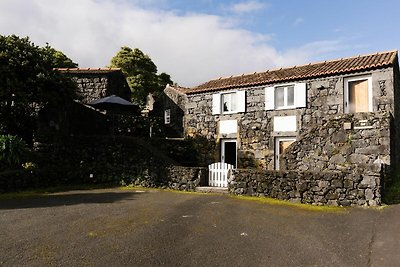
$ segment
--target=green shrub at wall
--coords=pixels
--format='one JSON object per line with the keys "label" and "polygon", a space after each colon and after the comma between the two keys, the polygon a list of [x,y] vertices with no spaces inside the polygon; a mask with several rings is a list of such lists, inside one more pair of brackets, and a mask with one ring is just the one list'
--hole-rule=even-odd
{"label": "green shrub at wall", "polygon": [[12,169],[18,167],[21,163],[24,158],[27,154],[27,146],[25,142],[20,138],[16,136],[10,135],[0,135],[0,166],[3,168],[7,168]]}

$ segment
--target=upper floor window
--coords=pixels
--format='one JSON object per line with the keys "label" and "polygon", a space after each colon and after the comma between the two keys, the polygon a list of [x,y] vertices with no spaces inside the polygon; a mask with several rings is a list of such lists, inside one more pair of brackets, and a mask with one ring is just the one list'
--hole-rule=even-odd
{"label": "upper floor window", "polygon": [[371,76],[359,76],[355,77],[344,78],[344,109],[346,113],[369,112],[373,112],[372,101],[372,81]]}
{"label": "upper floor window", "polygon": [[217,114],[230,114],[242,112],[245,112],[246,106],[246,92],[244,91],[236,91],[232,92],[226,92],[215,94],[213,94],[212,105],[212,112],[214,115]]}
{"label": "upper floor window", "polygon": [[224,94],[221,94],[222,113],[231,113],[236,111],[236,93],[228,93]]}
{"label": "upper floor window", "polygon": [[294,107],[294,85],[289,85],[291,86],[280,86],[275,88],[275,107],[276,109],[285,108],[289,108]]}
{"label": "upper floor window", "polygon": [[265,106],[266,110],[285,109],[289,109],[301,107],[306,107],[307,98],[306,93],[306,83],[295,83],[297,84],[281,85],[273,87],[269,87],[265,88]]}

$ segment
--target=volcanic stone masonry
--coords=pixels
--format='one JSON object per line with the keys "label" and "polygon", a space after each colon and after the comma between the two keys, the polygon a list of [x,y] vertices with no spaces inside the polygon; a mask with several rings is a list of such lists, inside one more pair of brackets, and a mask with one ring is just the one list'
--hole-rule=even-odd
{"label": "volcanic stone masonry", "polygon": [[[212,94],[219,92],[189,94],[184,118],[185,134],[189,136],[204,136],[211,140],[219,141],[220,137],[218,133],[218,122],[224,120],[237,120],[238,126],[237,140],[238,144],[238,168],[255,167],[261,169],[274,169],[274,143],[276,137],[285,136],[294,136],[298,140],[304,137],[312,129],[326,122],[327,118],[332,118],[336,115],[344,114],[344,76],[335,76],[330,77],[301,81],[306,83],[307,89],[307,108],[265,111],[265,95],[264,90],[265,86],[253,87],[238,90],[246,90],[246,113],[212,115]],[[394,88],[393,68],[370,71],[372,78],[372,87],[380,89],[373,91],[374,110],[381,111],[387,111],[394,115],[394,91],[387,88]],[[297,117],[297,132],[274,132],[273,125],[274,116],[293,116]],[[370,135],[375,130],[365,131],[357,131],[360,140],[366,135]],[[382,158],[389,165],[389,153]],[[369,118],[360,118],[361,120],[368,119],[367,124],[374,121]],[[385,94],[381,93],[382,83],[385,87]],[[364,73],[355,73],[350,76],[366,75]],[[379,128],[383,130],[383,126],[375,125]],[[355,126],[360,123],[353,121]],[[373,113],[368,113],[374,118]]]}

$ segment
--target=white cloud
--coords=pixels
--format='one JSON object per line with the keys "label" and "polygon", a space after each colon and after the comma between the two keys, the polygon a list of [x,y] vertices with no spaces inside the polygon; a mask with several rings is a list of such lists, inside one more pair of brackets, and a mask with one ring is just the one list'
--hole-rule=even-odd
{"label": "white cloud", "polygon": [[245,2],[237,3],[233,5],[232,5],[230,9],[234,12],[238,14],[248,13],[260,10],[265,8],[269,6],[267,5],[269,4],[257,1],[247,1]]}
{"label": "white cloud", "polygon": [[[335,58],[324,58],[328,54],[349,49],[349,47],[343,44],[343,42],[339,40],[328,40],[326,41],[317,41],[309,43],[297,48],[286,50],[282,55],[279,64],[283,66],[287,66],[295,64],[303,64],[312,63],[312,61],[322,60],[329,60]],[[320,57],[323,56],[323,58]]]}
{"label": "white cloud", "polygon": [[295,26],[299,25],[300,24],[304,23],[304,18],[300,17],[299,17],[297,18],[296,18],[293,24]]}
{"label": "white cloud", "polygon": [[229,19],[217,16],[204,14],[191,14],[181,15],[171,12],[143,8],[133,2],[129,2],[122,0],[111,1],[97,0],[71,0],[67,1],[57,0],[0,0],[0,34],[15,34],[21,36],[28,36],[38,45],[44,45],[46,41],[53,47],[62,51],[70,57],[82,67],[105,67],[122,46],[137,47],[150,56],[158,67],[159,72],[167,72],[172,76],[173,80],[184,86],[193,86],[219,76],[228,76],[248,72],[260,71],[279,66],[308,62],[311,57],[323,47],[334,50],[337,43],[316,43],[282,53],[268,44],[269,36],[258,34],[240,29],[229,23]]}

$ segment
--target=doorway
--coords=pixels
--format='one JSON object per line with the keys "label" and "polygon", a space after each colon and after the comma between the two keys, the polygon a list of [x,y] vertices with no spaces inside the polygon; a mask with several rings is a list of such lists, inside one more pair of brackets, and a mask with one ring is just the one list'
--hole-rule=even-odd
{"label": "doorway", "polygon": [[294,137],[277,137],[275,141],[275,170],[279,170],[280,168],[279,164],[280,162],[280,156],[284,153],[288,146],[289,146],[296,141],[296,138]]}
{"label": "doorway", "polygon": [[227,163],[233,165],[236,169],[237,165],[237,141],[233,139],[224,139],[222,140],[221,141],[221,162]]}
{"label": "doorway", "polygon": [[371,112],[373,111],[372,104],[372,82],[370,76],[359,76],[357,77],[352,77],[344,79],[344,95],[345,113]]}
{"label": "doorway", "polygon": [[348,103],[349,113],[366,112],[368,112],[369,108],[368,84],[368,80],[359,80],[361,81],[357,81],[349,82],[349,88],[348,95],[349,101]]}

